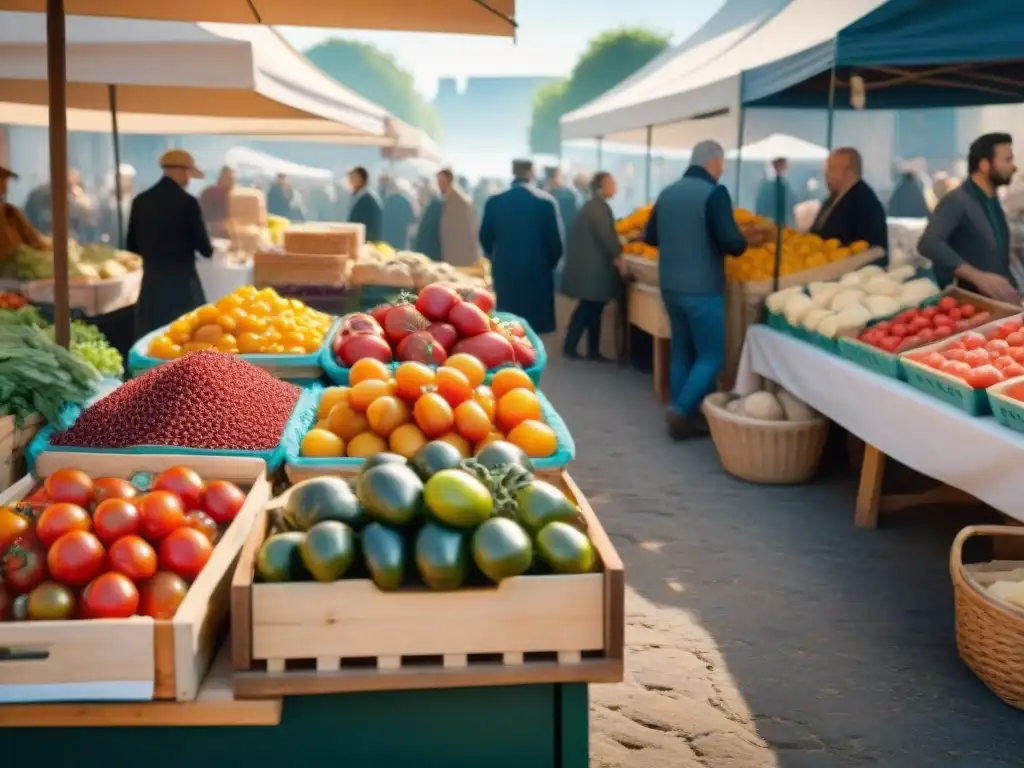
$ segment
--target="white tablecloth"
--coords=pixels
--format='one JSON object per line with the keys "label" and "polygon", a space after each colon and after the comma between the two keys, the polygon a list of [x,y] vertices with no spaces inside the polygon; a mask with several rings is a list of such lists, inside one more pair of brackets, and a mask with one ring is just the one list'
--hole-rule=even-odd
{"label": "white tablecloth", "polygon": [[215,259],[198,258],[197,263],[197,271],[201,281],[207,303],[213,303],[241,286],[252,284],[254,272],[252,263],[241,265]]}
{"label": "white tablecloth", "polygon": [[806,343],[761,325],[748,330],[735,389],[744,395],[758,388],[757,375],[775,382],[881,452],[927,476],[968,493],[1017,520],[1024,523],[1024,436],[999,425],[992,417],[974,418],[897,380],[884,377]]}

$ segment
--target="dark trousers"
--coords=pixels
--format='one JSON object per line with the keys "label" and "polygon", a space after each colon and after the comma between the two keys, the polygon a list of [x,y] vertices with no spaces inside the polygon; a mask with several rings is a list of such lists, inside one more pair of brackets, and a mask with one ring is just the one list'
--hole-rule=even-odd
{"label": "dark trousers", "polygon": [[566,355],[575,355],[585,330],[587,334],[587,358],[597,358],[600,353],[600,338],[603,312],[606,302],[580,300],[571,316],[565,338],[564,351]]}

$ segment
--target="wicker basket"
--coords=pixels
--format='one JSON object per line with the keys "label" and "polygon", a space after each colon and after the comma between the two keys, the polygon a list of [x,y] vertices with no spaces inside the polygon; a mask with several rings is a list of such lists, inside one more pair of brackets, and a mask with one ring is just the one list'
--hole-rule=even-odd
{"label": "wicker basket", "polygon": [[704,399],[703,412],[709,425],[712,439],[724,468],[732,475],[749,482],[763,484],[795,484],[807,481],[815,474],[819,465],[828,432],[828,420],[821,416],[807,421],[765,421],[729,413],[725,407],[726,394],[715,393]]}
{"label": "wicker basket", "polygon": [[962,559],[962,549],[968,539],[975,536],[1024,536],[1024,527],[995,525],[966,526],[956,537],[950,550],[950,571],[954,590],[956,637],[959,654],[967,666],[1004,702],[1018,709],[1024,709],[1024,611],[989,594],[984,588],[999,580],[999,574],[1024,567],[1022,561],[998,561],[966,566]]}

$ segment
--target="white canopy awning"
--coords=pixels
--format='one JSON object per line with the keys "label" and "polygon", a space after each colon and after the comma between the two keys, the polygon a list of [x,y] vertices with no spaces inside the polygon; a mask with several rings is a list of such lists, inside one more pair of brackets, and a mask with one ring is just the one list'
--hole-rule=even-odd
{"label": "white canopy awning", "polygon": [[[110,85],[116,86],[117,107],[124,130],[129,131],[130,115],[173,115],[202,119],[196,125],[163,125],[162,133],[221,132],[236,120],[259,120],[265,132],[304,131],[353,134],[385,138],[388,112],[326,76],[270,27],[218,24],[195,24],[73,17],[67,19],[67,99],[71,110],[110,111]],[[37,14],[0,13],[0,102],[46,106],[48,97],[44,16]],[[0,122],[15,122],[12,115],[0,111]],[[73,123],[70,128],[87,129]]]}
{"label": "white canopy awning", "polygon": [[[563,117],[562,134],[564,138],[603,135],[606,139],[635,142],[640,134],[646,139],[646,125],[666,126],[666,131],[655,131],[655,143],[660,146],[691,146],[696,135],[688,126],[673,132],[671,126],[702,117],[716,122],[716,129],[726,131],[716,137],[735,146],[737,118],[742,97],[743,73],[774,61],[778,62],[808,49],[818,49],[831,56],[829,43],[841,29],[882,4],[886,0],[848,0],[844,3],[815,0],[791,0],[766,19],[762,16],[734,27],[711,41],[681,52],[678,58],[688,66],[682,67],[668,59],[632,86],[633,97],[625,104],[603,108],[585,121],[569,119],[574,115]],[[714,44],[713,55],[695,55],[698,47]],[[749,6],[753,0],[733,0],[718,15],[724,14],[736,3]],[[705,138],[713,135],[706,124],[700,132]]]}
{"label": "white canopy awning", "polygon": [[279,158],[269,154],[246,147],[237,146],[228,150],[225,154],[225,163],[245,175],[256,175],[271,176],[282,173],[296,179],[320,181],[331,181],[335,175],[329,170],[307,166]]}
{"label": "white canopy awning", "polygon": [[828,157],[829,153],[828,149],[796,137],[785,134],[775,133],[762,140],[743,146],[741,151],[733,149],[726,153],[727,159],[733,159],[739,156],[745,161],[769,161],[779,158],[783,158],[792,161],[823,161]]}

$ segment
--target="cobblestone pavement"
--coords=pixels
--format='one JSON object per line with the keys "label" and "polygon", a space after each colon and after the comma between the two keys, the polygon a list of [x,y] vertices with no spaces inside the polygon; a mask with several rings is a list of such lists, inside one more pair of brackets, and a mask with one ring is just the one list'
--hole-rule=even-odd
{"label": "cobblestone pavement", "polygon": [[960,662],[955,647],[947,548],[964,517],[934,507],[902,514],[875,532],[853,528],[854,479],[837,475],[804,487],[758,488],[726,477],[708,440],[676,445],[665,438],[662,411],[651,395],[650,376],[614,366],[560,360],[554,350],[543,386],[574,433],[578,453],[572,471],[614,540],[627,568],[627,679],[624,684],[591,688],[591,764],[596,768],[831,768],[841,766],[881,766],[888,768],[986,768],[1024,765],[1024,715],[1000,703]]}

